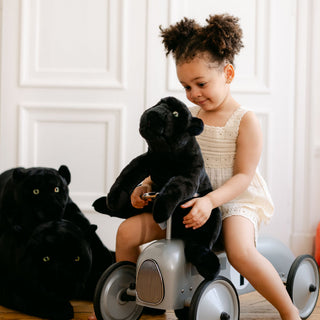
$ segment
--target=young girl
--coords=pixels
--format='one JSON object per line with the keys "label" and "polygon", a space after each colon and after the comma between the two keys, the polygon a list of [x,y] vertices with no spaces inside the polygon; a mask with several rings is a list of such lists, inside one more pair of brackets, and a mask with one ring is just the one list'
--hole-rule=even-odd
{"label": "young girl", "polygon": [[[205,129],[198,139],[203,155],[207,172],[215,190],[203,197],[193,199],[184,204],[184,208],[193,207],[183,220],[186,228],[199,228],[206,222],[213,208],[220,207],[223,215],[223,233],[226,253],[231,264],[242,275],[279,311],[281,318],[293,320],[300,319],[298,310],[293,304],[277,272],[269,261],[258,252],[255,246],[260,223],[269,221],[273,213],[273,205],[266,184],[257,170],[262,148],[262,135],[258,120],[253,113],[245,109],[231,96],[230,86],[235,74],[233,63],[234,57],[242,47],[242,31],[239,26],[237,18],[227,15],[217,15],[208,17],[206,26],[201,26],[193,20],[185,18],[179,22],[165,29],[160,28],[167,55],[171,52],[175,60],[178,79],[186,91],[186,96],[195,106],[190,109],[193,114],[203,120]],[[165,232],[154,221],[150,212],[126,220],[119,226],[116,242],[116,261],[126,260],[136,262],[139,254],[139,246],[144,243],[165,237]],[[143,208],[147,203],[139,196],[152,190],[152,181],[148,178],[131,194],[131,201],[134,207]]]}

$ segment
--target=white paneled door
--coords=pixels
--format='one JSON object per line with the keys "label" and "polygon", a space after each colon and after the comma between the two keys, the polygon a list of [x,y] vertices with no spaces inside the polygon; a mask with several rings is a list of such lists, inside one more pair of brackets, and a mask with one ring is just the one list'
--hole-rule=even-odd
{"label": "white paneled door", "polygon": [[103,217],[92,213],[91,204],[94,199],[106,193],[122,167],[145,148],[138,132],[139,117],[144,109],[154,104],[163,96],[173,95],[186,101],[182,88],[176,79],[175,67],[171,59],[166,59],[159,35],[159,25],[166,26],[186,16],[194,18],[202,23],[209,14],[227,12],[239,16],[244,33],[245,47],[236,61],[236,77],[233,87],[234,95],[242,104],[256,112],[261,120],[265,141],[264,151],[260,167],[270,186],[276,206],[276,216],[266,231],[289,243],[292,213],[292,202],[294,62],[294,55],[281,53],[294,52],[295,10],[296,1],[284,0],[224,0],[43,0],[2,0],[1,42],[0,171],[16,166],[47,166],[57,168],[62,164],[68,165],[72,174],[71,193],[73,199],[86,212],[100,223],[100,234],[109,235],[109,241],[114,241],[115,228]]}
{"label": "white paneled door", "polygon": [[74,200],[86,210],[90,210],[92,200],[105,193],[112,183],[122,166],[135,155],[143,151],[143,144],[137,129],[140,114],[145,107],[144,103],[145,41],[146,1],[106,0],[4,0],[3,5],[2,26],[1,107],[0,166],[2,170],[19,165],[28,167],[41,165],[57,168],[63,163],[69,166],[72,176],[71,188]]}
{"label": "white paneled door", "polygon": [[46,166],[56,168],[65,163],[70,169],[72,177],[70,188],[73,200],[99,224],[99,231],[104,238],[113,240],[118,221],[108,220],[106,216],[94,215],[91,205],[96,198],[105,194],[122,167],[132,158],[143,151],[144,146],[137,129],[140,115],[145,108],[145,47],[146,1],[108,0],[3,0],[1,22],[1,106],[0,149],[0,171],[17,166]]}

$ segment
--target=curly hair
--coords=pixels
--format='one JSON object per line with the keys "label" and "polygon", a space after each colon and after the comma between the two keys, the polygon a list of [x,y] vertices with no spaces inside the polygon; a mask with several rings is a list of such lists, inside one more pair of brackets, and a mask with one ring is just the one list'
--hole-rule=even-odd
{"label": "curly hair", "polygon": [[233,65],[234,57],[240,50],[243,46],[242,39],[242,30],[239,24],[239,18],[226,14],[221,14],[219,15],[210,15],[205,26],[200,25],[192,19],[185,18],[173,25],[171,25],[167,28],[160,27],[160,35],[166,51],[166,55],[172,53],[177,65],[192,60],[197,56],[209,53],[211,62],[217,62],[220,64],[225,61]]}

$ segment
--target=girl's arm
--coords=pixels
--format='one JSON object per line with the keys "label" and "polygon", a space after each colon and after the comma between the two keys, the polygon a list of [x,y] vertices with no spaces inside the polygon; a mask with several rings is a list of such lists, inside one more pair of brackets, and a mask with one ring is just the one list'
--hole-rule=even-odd
{"label": "girl's arm", "polygon": [[192,210],[184,218],[184,223],[187,228],[191,227],[195,229],[201,227],[208,219],[213,208],[219,207],[221,205],[230,201],[238,196],[247,189],[256,171],[260,159],[262,148],[262,134],[259,122],[257,118],[253,112],[247,112],[243,117],[240,124],[239,133],[237,140],[236,151],[236,156],[233,171],[233,176],[220,187],[201,198],[196,198],[189,201],[182,206],[183,208],[192,207]]}
{"label": "girl's arm", "polygon": [[152,181],[150,176],[146,178],[145,178],[142,183],[137,186],[133,191],[131,195],[131,203],[134,208],[141,209],[147,205],[150,200],[144,200],[140,197],[145,193],[153,191],[152,190]]}

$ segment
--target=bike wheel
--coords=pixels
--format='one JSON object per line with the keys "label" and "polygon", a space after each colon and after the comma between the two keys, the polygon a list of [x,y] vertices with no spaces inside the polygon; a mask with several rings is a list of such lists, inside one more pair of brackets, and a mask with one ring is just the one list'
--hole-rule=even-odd
{"label": "bike wheel", "polygon": [[299,310],[300,317],[303,319],[307,319],[313,311],[316,305],[318,299],[319,293],[319,271],[317,263],[313,257],[309,255],[301,255],[296,258],[291,267],[289,271],[286,286],[288,292],[294,304]]}
{"label": "bike wheel", "polygon": [[137,305],[135,300],[135,296],[129,296],[126,290],[135,286],[136,270],[135,264],[127,261],[122,261],[112,265],[104,272],[99,280],[95,291],[94,300],[94,306],[95,314],[98,320],[136,320],[140,318],[143,310],[143,306]]}
{"label": "bike wheel", "polygon": [[224,277],[219,276],[213,281],[204,280],[196,290],[192,298],[190,306],[189,319],[192,320],[239,320],[240,312],[239,300],[237,292],[231,281]]}

